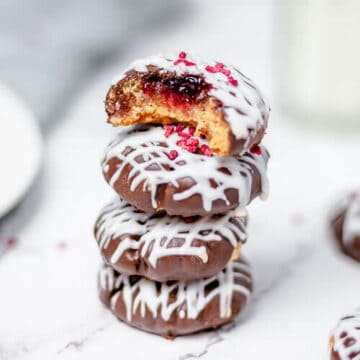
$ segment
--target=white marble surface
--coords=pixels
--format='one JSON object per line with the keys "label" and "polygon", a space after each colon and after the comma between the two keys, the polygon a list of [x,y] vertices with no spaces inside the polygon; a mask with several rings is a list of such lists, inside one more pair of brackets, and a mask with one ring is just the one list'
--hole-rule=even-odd
{"label": "white marble surface", "polygon": [[[4,234],[18,236],[17,246],[2,255],[0,259],[0,359],[111,359],[115,358],[136,359],[212,359],[244,359],[248,360],[271,359],[327,359],[328,333],[341,315],[359,305],[360,291],[358,284],[359,265],[339,253],[326,230],[325,219],[331,198],[342,189],[360,184],[360,170],[358,160],[360,149],[360,134],[345,135],[330,133],[319,134],[292,124],[274,107],[266,143],[273,154],[269,169],[271,192],[268,202],[256,201],[250,208],[250,238],[243,251],[253,265],[256,284],[254,297],[246,312],[231,326],[215,332],[180,338],[171,341],[135,330],[117,321],[98,301],[96,287],[96,274],[100,259],[92,233],[93,222],[101,206],[114,195],[102,179],[99,162],[103,149],[116,131],[105,125],[102,101],[109,80],[115,71],[114,67],[98,75],[68,113],[64,122],[59,125],[47,139],[44,170],[32,192],[15,217],[7,222]],[[247,71],[271,94],[269,70],[266,65],[268,57],[260,57],[270,36],[265,27],[257,36],[264,46],[254,49],[249,53],[241,53],[250,45],[246,35],[238,34],[245,47],[235,51],[231,43],[219,43],[218,52],[226,53],[229,59],[241,59]],[[176,45],[182,47],[188,41],[193,49],[200,45],[202,38],[190,36],[198,24],[194,24],[179,32],[169,33],[166,38],[158,37],[155,51],[167,45],[172,37],[177,39]],[[153,44],[145,40],[141,47],[136,47],[128,54],[128,58],[152,52]],[[225,27],[227,32],[236,30],[235,16],[229,12]],[[198,19],[205,32],[213,27],[208,17]],[[203,52],[211,52],[213,44],[202,44]],[[260,22],[266,21],[259,11]]]}

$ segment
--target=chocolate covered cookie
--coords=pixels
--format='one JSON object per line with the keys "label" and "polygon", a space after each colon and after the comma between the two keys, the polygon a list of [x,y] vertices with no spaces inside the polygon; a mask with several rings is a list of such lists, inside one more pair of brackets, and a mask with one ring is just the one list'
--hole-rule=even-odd
{"label": "chocolate covered cookie", "polygon": [[234,67],[217,61],[205,61],[189,55],[181,51],[178,56],[167,56],[159,55],[136,61],[116,79],[107,94],[105,102],[109,122],[114,125],[132,125],[138,123],[159,123],[163,124],[180,123],[194,127],[196,135],[203,135],[209,140],[211,150],[220,155],[240,154],[248,151],[255,145],[260,143],[266,130],[270,108],[260,91],[251,80]]}
{"label": "chocolate covered cookie", "polygon": [[203,217],[182,218],[167,215],[163,212],[154,214],[145,213],[136,209],[131,205],[120,199],[117,199],[103,209],[95,225],[95,236],[105,263],[124,275],[141,275],[157,281],[198,279],[211,276],[222,270],[232,258],[237,259],[241,244],[246,240],[245,217],[235,217],[235,212],[230,212],[225,215],[215,215]]}
{"label": "chocolate covered cookie", "polygon": [[148,126],[120,133],[108,147],[102,164],[104,176],[109,183],[121,197],[142,211],[151,213],[163,210],[170,215],[180,215],[186,217],[198,215],[203,216],[211,214],[224,213],[239,206],[243,208],[249,204],[252,199],[260,195],[266,196],[268,188],[266,171],[269,154],[265,148],[258,146],[241,156],[222,157],[211,153],[206,139],[193,136],[193,131],[189,128],[176,127],[164,128],[160,126]]}
{"label": "chocolate covered cookie", "polygon": [[355,311],[347,315],[340,320],[337,326],[332,333],[330,340],[330,360],[360,360],[360,308]]}
{"label": "chocolate covered cookie", "polygon": [[245,306],[248,301],[252,288],[252,283],[248,265],[241,260],[237,260],[229,264],[224,270],[209,278],[184,282],[155,282],[139,276],[128,276],[117,273],[110,267],[103,267],[99,274],[99,285],[100,297],[103,303],[110,308],[117,317],[130,325],[146,331],[165,336],[171,337],[188,334],[211,328],[216,328],[233,320]]}
{"label": "chocolate covered cookie", "polygon": [[360,192],[352,192],[343,196],[334,207],[331,217],[331,223],[335,236],[344,252],[355,260],[360,261]]}

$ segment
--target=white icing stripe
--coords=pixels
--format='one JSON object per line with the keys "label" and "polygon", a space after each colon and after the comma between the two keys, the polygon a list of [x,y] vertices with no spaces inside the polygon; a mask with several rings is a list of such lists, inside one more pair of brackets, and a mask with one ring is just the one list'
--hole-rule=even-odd
{"label": "white icing stripe", "polygon": [[108,291],[112,291],[113,288],[114,290],[115,284],[115,274],[113,270],[109,267],[102,266],[101,270],[99,273],[99,284],[101,289]]}
{"label": "white icing stripe", "polygon": [[341,320],[336,328],[333,332],[334,342],[333,350],[337,352],[341,360],[360,360],[360,353],[354,357],[355,356],[350,356],[355,353],[360,352],[360,309],[357,309],[356,311],[346,316]]}
{"label": "white icing stripe", "polygon": [[133,69],[140,72],[147,72],[147,65],[153,65],[161,69],[160,72],[174,72],[178,75],[189,74],[204,76],[206,82],[212,87],[208,94],[222,102],[226,120],[229,124],[234,136],[238,139],[246,139],[250,137],[251,133],[250,129],[254,130],[267,124],[270,109],[268,104],[263,95],[253,82],[234,67],[230,65],[225,65],[225,69],[229,70],[233,79],[239,83],[236,86],[232,85],[227,76],[219,72],[213,73],[206,70],[207,66],[214,66],[219,62],[215,61],[205,62],[196,57],[187,55],[186,59],[196,64],[193,66],[187,66],[182,63],[175,65],[174,62],[178,57],[173,55],[165,56],[161,54],[136,61],[130,65],[127,69],[114,80],[114,84],[125,77],[127,72]]}
{"label": "white icing stripe", "polygon": [[[132,192],[142,183],[143,190],[147,189],[151,191],[152,206],[157,209],[156,194],[158,186],[162,184],[171,183],[178,187],[178,179],[188,178],[192,180],[193,185],[181,192],[174,194],[174,201],[180,201],[186,199],[196,194],[201,194],[202,204],[205,211],[210,211],[215,200],[222,199],[229,205],[225,190],[232,189],[237,189],[241,207],[245,207],[250,201],[253,172],[251,165],[257,169],[261,177],[261,184],[264,199],[268,192],[268,181],[266,175],[267,162],[269,157],[268,152],[262,146],[262,155],[247,153],[240,158],[233,156],[223,157],[215,155],[209,157],[204,155],[191,153],[178,147],[175,142],[179,139],[175,133],[165,139],[163,127],[151,127],[145,131],[133,131],[120,133],[114,141],[108,146],[103,163],[103,173],[107,171],[108,161],[113,158],[118,158],[121,163],[111,179],[110,185],[114,186],[127,163],[133,167],[129,174],[129,180]],[[167,154],[171,149],[177,149],[180,155],[174,160],[170,160]],[[218,186],[216,188],[212,187],[209,181],[210,174]],[[124,155],[124,151],[131,147],[133,151]],[[222,168],[227,168],[230,174],[218,170]],[[159,143],[167,144],[168,148],[159,145]],[[175,171],[166,171],[170,168]],[[206,139],[201,142],[207,143]]]}
{"label": "white icing stripe", "polygon": [[[106,249],[109,245],[112,239],[123,237],[111,257],[110,261],[114,264],[118,261],[125,251],[131,249],[136,250],[141,248],[141,256],[145,256],[149,252],[149,261],[152,266],[156,267],[158,258],[174,255],[198,256],[205,264],[208,260],[207,250],[205,246],[193,246],[194,240],[199,240],[204,242],[211,241],[220,241],[223,237],[227,239],[234,248],[239,241],[246,241],[245,219],[234,219],[235,211],[231,211],[223,216],[208,216],[202,217],[191,223],[187,223],[180,217],[173,217],[166,215],[153,215],[140,212],[120,198],[116,198],[115,200],[104,208],[96,224],[96,238],[101,249]],[[174,238],[184,240],[181,245],[174,247],[171,243]],[[128,233],[139,236],[138,240],[128,238],[123,238]]]}
{"label": "white icing stripe", "polygon": [[342,197],[335,206],[332,215],[333,219],[340,215],[340,214],[345,213],[344,217],[343,232],[343,242],[345,246],[350,246],[355,237],[360,236],[360,193],[358,194],[353,192]]}
{"label": "white icing stripe", "polygon": [[[180,318],[196,319],[205,308],[215,297],[219,296],[219,316],[222,318],[228,318],[232,315],[231,306],[234,293],[239,293],[245,297],[248,302],[250,295],[250,286],[251,280],[249,267],[245,264],[237,262],[231,262],[225,269],[216,275],[206,279],[184,282],[170,282],[158,283],[142,278],[138,281],[134,283],[130,281],[130,277],[121,274],[117,275],[111,268],[105,267],[100,270],[100,285],[105,290],[114,292],[111,298],[111,308],[115,311],[116,305],[121,295],[123,301],[126,308],[126,316],[128,321],[131,321],[133,315],[139,310],[143,318],[148,310],[155,319],[159,315],[167,322],[174,312],[178,310]],[[176,290],[176,300],[170,303],[169,297]],[[215,282],[215,287],[209,291],[206,287]],[[247,286],[240,284],[241,279],[244,280]],[[115,285],[112,289],[108,289],[110,283]],[[112,279],[117,276],[115,283]],[[156,284],[160,285],[158,290]]]}

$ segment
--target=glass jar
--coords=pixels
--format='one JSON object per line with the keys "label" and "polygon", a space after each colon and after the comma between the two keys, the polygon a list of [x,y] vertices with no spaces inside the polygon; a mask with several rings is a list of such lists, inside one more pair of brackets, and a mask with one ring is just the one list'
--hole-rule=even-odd
{"label": "glass jar", "polygon": [[287,112],[300,121],[315,124],[325,124],[329,127],[340,129],[360,127],[360,0],[292,0],[287,2],[281,1],[282,26],[281,30],[282,44],[282,54],[278,60],[281,82],[280,97]]}

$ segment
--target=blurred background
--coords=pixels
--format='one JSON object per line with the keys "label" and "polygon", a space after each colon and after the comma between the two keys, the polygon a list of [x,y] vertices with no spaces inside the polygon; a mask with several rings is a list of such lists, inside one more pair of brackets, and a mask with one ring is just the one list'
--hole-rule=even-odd
{"label": "blurred background", "polygon": [[[278,238],[279,258],[273,258],[271,265],[276,275],[293,255],[291,246],[298,241],[300,245],[309,246],[313,228],[309,225],[293,237],[293,225],[306,219],[319,219],[329,199],[340,190],[360,185],[360,34],[360,1],[356,0],[151,0],[76,0],[72,1],[16,0],[0,0],[0,283],[7,296],[0,298],[0,358],[12,359],[31,354],[37,359],[59,353],[71,339],[89,331],[92,335],[98,327],[88,329],[84,324],[104,324],[94,309],[99,309],[94,288],[98,257],[91,232],[93,222],[99,209],[113,194],[103,182],[99,164],[102,151],[116,131],[106,124],[103,100],[113,77],[132,60],[152,54],[185,51],[235,64],[258,84],[271,103],[272,111],[266,142],[273,156],[269,174],[273,189],[267,206],[254,206],[254,237],[271,236]],[[249,245],[249,252],[258,264],[259,289],[265,289],[273,280],[263,265],[267,249]],[[24,293],[28,294],[26,310],[23,306]],[[275,213],[280,215],[276,224],[272,221]],[[304,335],[294,330],[293,338]],[[77,294],[76,299],[65,294]],[[54,303],[59,307],[54,315]]]}

